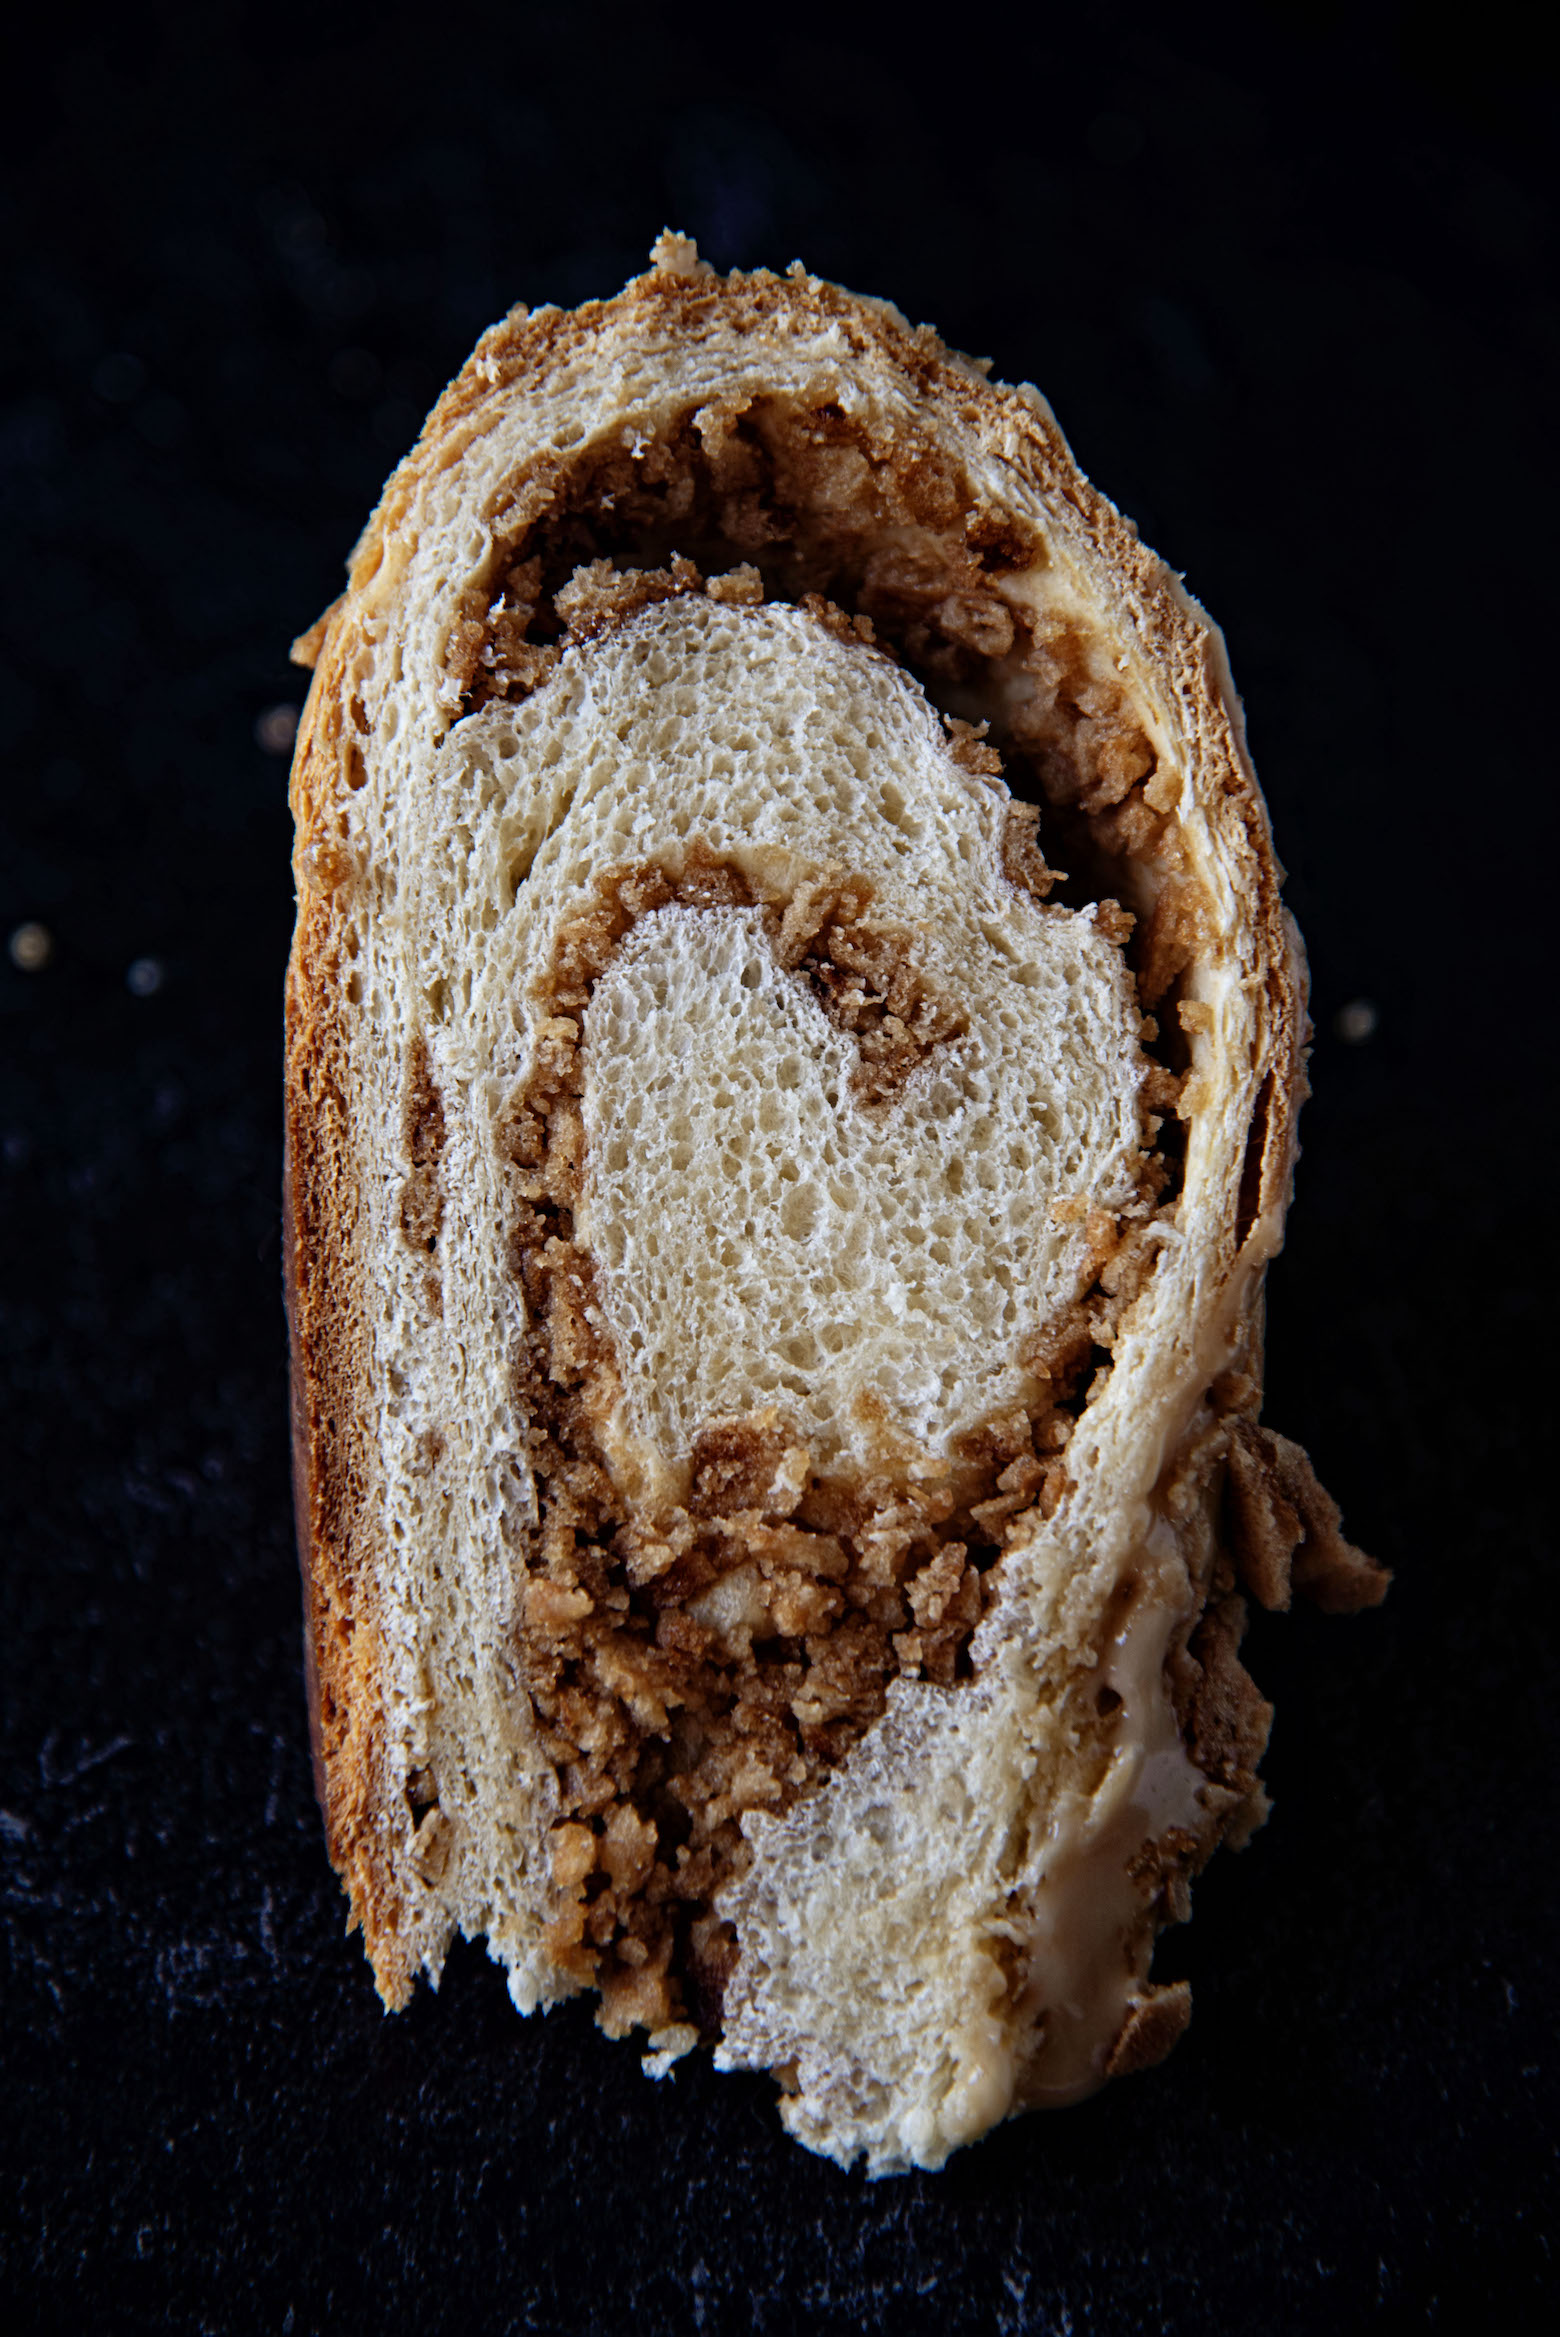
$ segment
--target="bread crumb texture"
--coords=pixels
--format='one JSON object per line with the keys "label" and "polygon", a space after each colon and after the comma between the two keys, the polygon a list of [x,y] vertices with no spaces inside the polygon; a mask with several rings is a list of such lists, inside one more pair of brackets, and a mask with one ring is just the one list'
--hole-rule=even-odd
{"label": "bread crumb texture", "polygon": [[933,2164],[1017,2107],[1066,2101],[1163,2056],[1188,2023],[1189,1991],[1149,1980],[1153,1941],[1215,1845],[1259,1824],[1268,1710],[1239,1662],[1243,1583],[1265,1606],[1373,1604],[1386,1578],[1346,1542],[1303,1453],[1259,1425],[1261,1272],[1281,1236],[1302,1082],[1303,974],[1214,632],[1073,464],[1035,393],[1004,389],[891,311],[800,275],[719,278],[672,234],[618,300],[512,318],[488,334],[387,489],[342,599],[297,647],[317,668],[293,766],[300,910],[289,985],[289,1270],[298,1502],[317,1748],[330,1843],[389,2004],[438,1971],[454,1929],[486,1936],[522,2010],[594,1987],[610,2034],[646,2030],[653,2076],[705,2036],[725,2064],[774,2070],[798,2139],[875,2172]]}

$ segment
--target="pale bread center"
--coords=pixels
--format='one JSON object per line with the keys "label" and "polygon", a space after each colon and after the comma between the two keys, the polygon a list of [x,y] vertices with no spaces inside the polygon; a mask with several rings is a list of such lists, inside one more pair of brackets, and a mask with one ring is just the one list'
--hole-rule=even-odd
{"label": "pale bread center", "polygon": [[[934,1045],[886,1100],[861,1100],[857,1039],[833,1023],[804,979],[779,963],[760,908],[665,907],[635,923],[597,983],[583,1021],[585,1184],[576,1224],[623,1377],[627,1430],[677,1465],[708,1422],[777,1406],[825,1466],[947,1454],[950,1439],[994,1414],[1035,1401],[1034,1344],[1089,1277],[1078,1227],[1087,1209],[1118,1210],[1131,1200],[1142,1132],[1136,1000],[1118,953],[1086,913],[1040,907],[1004,879],[991,789],[955,765],[941,724],[912,680],[887,659],[832,641],[795,609],[723,610],[696,603],[657,608],[583,658],[596,717],[589,797],[541,857],[550,861],[578,818],[645,857],[702,846],[757,869],[775,921],[785,870],[845,869],[872,887],[871,918],[896,930],[964,1028]],[[778,856],[762,833],[779,813],[791,851]],[[806,801],[805,859],[793,843],[796,796]]]}

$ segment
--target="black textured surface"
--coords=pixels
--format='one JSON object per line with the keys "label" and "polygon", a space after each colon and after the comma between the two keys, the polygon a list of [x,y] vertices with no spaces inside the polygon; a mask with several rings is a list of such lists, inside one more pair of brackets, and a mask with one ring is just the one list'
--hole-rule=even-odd
{"label": "black textured surface", "polygon": [[[0,971],[4,1546],[0,2243],[10,2325],[54,2329],[1355,2331],[1542,2324],[1555,2196],[1552,1511],[1547,1486],[1551,1177],[1553,433],[1560,327],[1551,266],[1555,88],[1485,13],[1437,49],[1426,12],[1302,11],[1176,27],[1101,6],[1068,42],[1043,8],[1005,48],[989,16],[920,53],[876,27],[778,37],[754,67],[730,23],[657,49],[647,15],[409,17],[338,35],[325,14],[213,5],[128,12],[12,70],[4,391],[3,926],[45,925],[53,961]],[[308,1775],[287,1480],[277,1234],[279,986],[291,915],[284,761],[256,743],[257,718],[301,694],[283,647],[329,598],[384,471],[480,328],[511,301],[613,290],[669,217],[723,264],[805,258],[1043,384],[1085,464],[1223,620],[1314,968],[1319,1039],[1292,1242],[1272,1279],[1270,1420],[1307,1443],[1358,1537],[1399,1569],[1388,1607],[1356,1622],[1264,1621],[1248,1658],[1280,1712],[1268,1769],[1277,1815],[1246,1856],[1216,1862],[1158,1968],[1195,1981],[1195,2026],[1170,2063],[1065,2116],[1019,2122],[928,2179],[848,2179],[783,2140],[766,2087],[690,2065],[658,2089],[575,2008],[522,2025],[480,1950],[455,1953],[441,1993],[385,2019],[325,1863]],[[1334,1017],[1360,997],[1380,1008],[1375,1037],[1346,1045]]]}

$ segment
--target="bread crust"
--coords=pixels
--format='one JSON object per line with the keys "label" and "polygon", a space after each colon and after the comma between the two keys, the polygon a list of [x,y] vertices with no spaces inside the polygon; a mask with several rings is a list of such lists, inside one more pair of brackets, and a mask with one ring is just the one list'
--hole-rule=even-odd
{"label": "bread crust", "polygon": [[416,1971],[400,1946],[400,1903],[390,1846],[370,1550],[372,1456],[367,1447],[354,1293],[361,1268],[351,1240],[356,1211],[349,1085],[341,1076],[331,1019],[320,1013],[319,924],[303,901],[288,978],[283,1220],[284,1293],[289,1331],[294,1507],[304,1605],[304,1659],[313,1768],[330,1854],[349,1894],[353,1923],[362,1927],[381,1995],[390,2008],[408,2001]]}
{"label": "bread crust", "polygon": [[[1155,1928],[1184,1910],[1185,1884],[1221,1838],[1240,1840],[1266,1808],[1255,1776],[1270,1716],[1235,1655],[1244,1614],[1236,1576],[1267,1606],[1287,1605],[1291,1581],[1336,1609],[1375,1603],[1387,1578],[1348,1544],[1299,1450],[1260,1426],[1263,1269],[1281,1243],[1305,1088],[1306,976],[1220,635],[1182,585],[1078,470],[1046,404],[1031,387],[1007,388],[892,309],[801,274],[716,277],[681,238],[662,238],[652,268],[612,300],[511,315],[485,335],[394,476],[352,559],[347,592],[294,648],[315,669],[292,768],[299,916],[288,978],[284,1257],[291,1350],[295,1490],[315,1771],[330,1845],[387,2006],[405,2003],[421,1966],[435,1973],[442,1948],[406,1874],[406,1796],[387,1747],[376,1481],[365,1299],[375,1280],[361,1177],[371,1131],[360,1126],[342,1005],[352,982],[343,909],[363,873],[352,817],[368,731],[363,678],[410,620],[402,596],[424,515],[454,471],[473,465],[515,411],[546,407],[548,425],[491,483],[481,512],[484,547],[442,624],[446,673],[476,675],[495,592],[527,524],[556,497],[587,449],[679,405],[756,395],[785,367],[857,386],[884,413],[913,415],[917,442],[946,447],[976,485],[974,516],[997,547],[1004,510],[1043,511],[1058,562],[1100,611],[1129,679],[1149,684],[1176,737],[1176,784],[1093,777],[1072,800],[1103,866],[1137,888],[1139,994],[1150,1011],[1169,997],[1191,1050],[1181,1108],[1190,1141],[1217,1156],[1218,1222],[1197,1230],[1196,1318],[1155,1382],[1161,1443],[1136,1465],[1189,1588],[1165,1605],[1156,1672],[1205,1787],[1194,1820],[1136,1877],[1129,1960],[1135,1975],[1096,2060],[1096,2078],[1148,2065],[1187,2025],[1185,1990],[1153,1992],[1144,1977]],[[880,2139],[827,2072],[790,2107],[799,2138],[843,2158],[865,2148],[874,2167],[927,2162],[1024,2099],[1073,2098],[1069,2079],[1029,2090],[1022,2071],[925,2136]],[[796,2058],[757,1967],[738,1971],[725,2058],[773,2068]],[[1231,1078],[1198,1049],[1225,1010],[1238,1016],[1250,1071]],[[810,1806],[751,1830],[755,1841],[803,1840]],[[930,474],[919,487],[928,524],[948,525],[945,492]],[[1211,1002],[1186,977],[1214,958],[1230,972]],[[988,1655],[1002,1645],[1002,1612],[981,1626]],[[759,1921],[758,1881],[732,1901]]]}

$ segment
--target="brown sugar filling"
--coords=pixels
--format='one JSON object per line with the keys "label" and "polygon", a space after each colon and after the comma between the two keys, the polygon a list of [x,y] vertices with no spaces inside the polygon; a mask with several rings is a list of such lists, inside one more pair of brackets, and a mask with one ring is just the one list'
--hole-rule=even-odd
{"label": "brown sugar filling", "polygon": [[[1046,561],[1044,545],[1016,519],[980,509],[974,488],[945,452],[900,430],[881,438],[830,402],[810,407],[776,395],[691,408],[657,435],[593,444],[571,458],[551,455],[511,481],[489,515],[497,541],[484,581],[472,585],[451,636],[448,661],[466,712],[494,697],[522,697],[551,670],[559,644],[577,622],[577,572],[604,561],[616,570],[664,570],[676,554],[709,574],[743,563],[755,573],[762,597],[800,602],[822,595],[867,637],[886,642],[937,698],[1000,677],[1010,683],[1012,741],[1039,770],[1047,800],[1080,802],[1090,814],[1116,806],[1154,773],[1155,755],[1107,658],[1093,656],[1079,626],[1001,595],[1001,579]],[[594,622],[611,619],[596,586]]]}
{"label": "brown sugar filling", "polygon": [[1170,786],[1113,658],[1061,601],[1049,609],[1003,590],[1004,580],[1050,565],[1041,535],[1016,514],[990,509],[948,450],[916,435],[905,419],[880,432],[828,399],[812,405],[775,393],[692,405],[653,432],[628,429],[564,455],[551,451],[509,479],[487,512],[495,543],[481,577],[467,589],[448,641],[447,662],[463,715],[494,699],[520,700],[549,676],[567,645],[588,638],[650,599],[706,587],[719,600],[789,600],[899,659],[945,713],[987,732],[1019,806],[1041,806],[1071,874],[1058,895],[1071,906],[1119,896],[1139,920],[1129,953],[1144,1007],[1169,1009],[1149,1045],[1178,1073],[1189,1059],[1176,1014],[1180,980],[1202,942],[1198,891],[1185,860]]}
{"label": "brown sugar filling", "polygon": [[[1109,1367],[1116,1326],[1154,1268],[1144,1222],[1176,1183],[1178,1062],[1145,1016],[1140,1199],[1124,1218],[1084,1209],[1087,1256],[1076,1301],[1034,1335],[1023,1359],[1044,1397],[965,1436],[944,1479],[917,1483],[890,1464],[866,1478],[818,1475],[778,1411],[708,1425],[694,1443],[680,1497],[647,1516],[614,1483],[602,1437],[622,1390],[587,1254],[573,1246],[584,1161],[582,1029],[594,985],[637,918],[668,907],[758,907],[770,948],[857,1042],[856,1102],[870,1110],[963,1021],[917,972],[906,938],[874,917],[871,885],[846,871],[783,900],[759,898],[744,871],[693,848],[678,865],[614,869],[556,939],[531,1077],[501,1130],[513,1186],[509,1260],[524,1289],[529,1325],[513,1370],[540,1506],[528,1553],[519,1661],[559,1793],[549,1842],[558,1904],[546,1944],[563,1971],[602,1990],[602,2024],[613,2034],[690,2018],[715,2031],[736,1941],[713,1902],[747,1861],[743,1812],[782,1809],[817,1786],[881,1714],[893,1676],[956,1682],[1014,1519],[1062,1499],[1071,1428]],[[703,591],[724,602],[795,599],[832,630],[901,660],[946,710],[958,759],[1044,801],[1076,874],[1060,879],[1038,852],[1036,805],[1015,800],[1005,839],[1005,872],[1036,895],[1101,901],[1100,924],[1127,952],[1146,1004],[1168,997],[1196,942],[1194,905],[1164,913],[1165,885],[1140,920],[1101,897],[1157,856],[1172,881],[1177,858],[1167,809],[1153,806],[1154,754],[1117,682],[1101,677],[1080,634],[1001,599],[993,583],[1043,556],[1027,532],[986,515],[943,456],[899,444],[880,449],[839,409],[762,400],[693,412],[652,443],[592,450],[512,486],[495,568],[451,640],[463,711],[536,689],[563,654],[655,601]]]}

